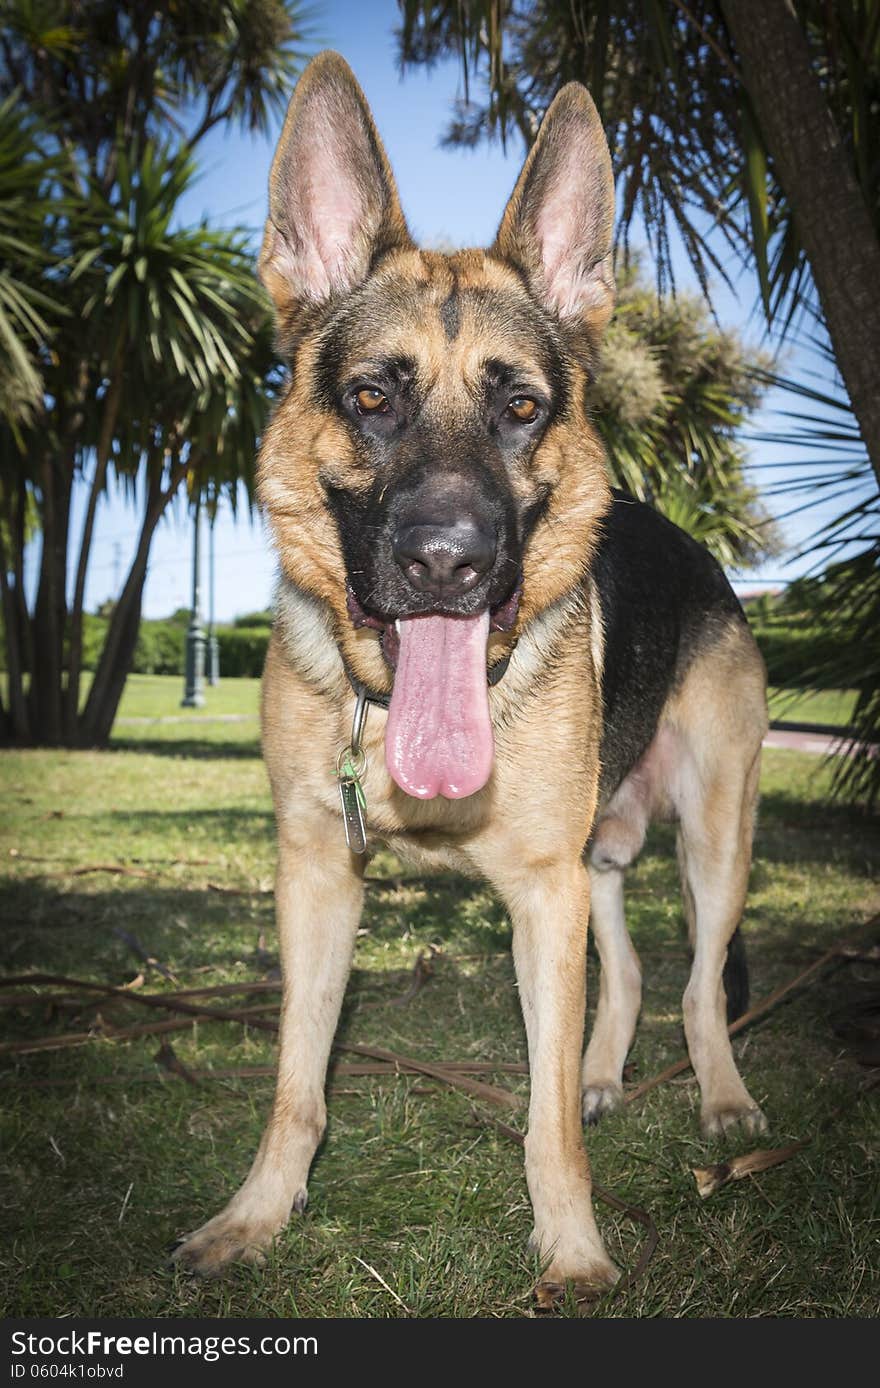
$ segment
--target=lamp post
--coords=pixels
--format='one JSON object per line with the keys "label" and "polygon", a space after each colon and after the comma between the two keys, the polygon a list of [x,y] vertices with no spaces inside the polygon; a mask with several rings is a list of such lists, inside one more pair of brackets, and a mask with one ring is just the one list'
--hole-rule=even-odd
{"label": "lamp post", "polygon": [[201,708],[205,702],[204,691],[205,633],[201,623],[200,604],[200,529],[201,493],[196,498],[194,521],[193,570],[191,616],[186,636],[185,653],[185,688],[182,707]]}
{"label": "lamp post", "polygon": [[215,554],[214,537],[216,514],[216,496],[215,496],[209,523],[209,615],[207,653],[208,685],[213,687],[218,685],[220,679],[219,656],[219,645],[215,629]]}

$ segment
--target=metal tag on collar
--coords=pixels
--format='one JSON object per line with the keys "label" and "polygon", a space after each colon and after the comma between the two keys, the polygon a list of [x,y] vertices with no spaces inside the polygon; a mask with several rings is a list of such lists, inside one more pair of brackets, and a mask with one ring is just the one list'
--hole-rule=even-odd
{"label": "metal tag on collar", "polygon": [[338,753],[336,769],[346,842],[350,851],[360,855],[365,853],[367,845],[366,822],[366,800],[361,781],[366,769],[366,755],[362,746],[363,731],[365,726],[368,703],[366,689],[361,689],[358,694],[355,707],[350,744]]}

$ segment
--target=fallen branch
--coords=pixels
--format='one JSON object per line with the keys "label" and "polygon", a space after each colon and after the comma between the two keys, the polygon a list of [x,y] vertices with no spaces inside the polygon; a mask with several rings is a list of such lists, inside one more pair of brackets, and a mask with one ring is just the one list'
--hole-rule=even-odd
{"label": "fallen branch", "polygon": [[[268,1020],[254,1019],[241,1010],[208,1007],[183,1001],[178,994],[144,994],[109,985],[62,976],[46,974],[33,974],[8,977],[0,981],[7,986],[18,986],[41,983],[69,988],[78,988],[108,997],[120,997],[144,1006],[179,1012],[188,1016],[208,1019],[242,1021],[259,1029],[276,1032],[277,1024]],[[8,1048],[11,1043],[4,1043],[0,1048],[0,1052]]]}
{"label": "fallen branch", "polygon": [[173,1074],[177,1075],[190,1085],[197,1086],[198,1080],[191,1070],[180,1060],[172,1046],[167,1043],[163,1042],[153,1059],[158,1064]]}
{"label": "fallen branch", "polygon": [[692,1169],[701,1198],[707,1198],[729,1182],[769,1169],[785,1162],[812,1143],[821,1132],[836,1122],[847,1109],[880,1084],[880,1072],[876,1072],[866,1083],[861,1086],[849,1102],[838,1106],[819,1125],[815,1132],[809,1137],[782,1148],[757,1150],[708,1167]]}
{"label": "fallen branch", "polygon": [[[176,995],[146,995],[104,985],[90,983],[53,975],[30,975],[5,980],[6,984],[46,982],[69,988],[79,986],[109,997],[120,996],[142,1005],[176,1011],[188,1016],[213,1020],[237,1021],[253,1028],[278,1034],[278,1020],[253,1015],[255,1010],[226,1009],[209,1007],[182,1001]],[[497,1105],[517,1106],[520,1099],[509,1091],[453,1072],[445,1071],[441,1065],[421,1061],[377,1048],[349,1043],[336,1048],[372,1059],[385,1061],[401,1070],[430,1076],[445,1084]],[[94,1038],[89,1032],[74,1038],[43,1038],[37,1041],[0,1043],[0,1054],[23,1053],[34,1050],[55,1049],[74,1044],[83,1044]]]}
{"label": "fallen branch", "polygon": [[693,1172],[700,1197],[705,1199],[729,1182],[769,1169],[786,1161],[809,1145],[812,1139],[808,1138],[782,1148],[772,1149],[760,1149],[705,1168],[694,1168]]}
{"label": "fallen branch", "polygon": [[358,1011],[387,1006],[400,1007],[407,1005],[418,993],[433,974],[433,960],[441,952],[433,945],[427,950],[420,953],[412,970],[410,983],[405,991],[395,998],[369,1001],[358,1004]]}
{"label": "fallen branch", "polygon": [[[280,981],[260,980],[256,981],[180,990],[164,995],[170,998],[190,999],[202,997],[269,992],[281,992],[282,986]],[[83,998],[79,991],[53,994],[34,994],[23,996],[14,993],[0,994],[0,1007],[11,1006],[21,1007],[46,1004],[59,1005],[79,1004],[85,1006],[89,1000]],[[21,982],[34,981],[41,976],[24,976]],[[127,992],[135,986],[131,982],[123,989]],[[10,983],[16,980],[5,979],[0,982]]]}
{"label": "fallen branch", "polygon": [[[138,1072],[84,1078],[80,1075],[39,1079],[26,1075],[3,1075],[0,1086],[21,1084],[31,1088],[62,1088],[80,1084],[96,1085],[153,1082],[165,1078],[152,1072]],[[331,1086],[337,1077],[403,1077],[407,1072],[388,1062],[337,1062],[330,1067],[329,1080]],[[276,1078],[277,1064],[213,1068],[190,1070],[196,1081]],[[444,1061],[436,1064],[451,1075],[466,1075],[496,1072],[523,1075],[528,1073],[528,1067],[523,1063]],[[114,1033],[102,1039],[119,1040],[128,1039],[134,1034],[139,1036],[159,1034],[188,1027],[193,1023],[183,1020],[172,1020],[146,1024]],[[77,1044],[102,1038],[96,1033],[89,1033],[78,1039]]]}
{"label": "fallen branch", "polygon": [[510,1091],[469,1078],[461,1073],[448,1070],[440,1063],[425,1062],[374,1047],[353,1043],[339,1043],[336,1048],[347,1053],[357,1054],[377,1060],[382,1060],[404,1071],[427,1075],[451,1087],[462,1090],[474,1096],[500,1106],[517,1107],[521,1100]]}
{"label": "fallen branch", "polygon": [[[840,966],[849,959],[848,950],[860,951],[860,945],[837,945],[827,951],[793,978],[776,989],[742,1015],[728,1027],[728,1035],[732,1037],[777,1006],[786,996],[812,979],[825,968],[833,964]],[[690,1057],[684,1057],[625,1094],[624,1102],[628,1104],[635,1102],[651,1090],[691,1068]],[[866,923],[865,929],[873,929],[880,925],[880,914]]]}
{"label": "fallen branch", "polygon": [[165,1022],[132,1027],[107,1033],[106,1029],[75,1033],[66,1033],[59,1036],[42,1037],[0,1044],[0,1055],[26,1055],[78,1047],[99,1040],[125,1040],[147,1035],[155,1035],[166,1031],[181,1030],[186,1026],[190,1026],[192,1022],[167,1021]]}
{"label": "fallen branch", "polygon": [[130,932],[119,927],[114,927],[112,934],[129,948],[136,958],[150,967],[171,982],[177,984],[179,980],[175,974],[155,957],[149,954],[136,936]]}
{"label": "fallen branch", "polygon": [[44,874],[40,876],[55,878],[64,877],[78,877],[93,874],[103,874],[127,876],[141,878],[150,878],[156,875],[148,870],[120,864],[98,863]]}
{"label": "fallen branch", "polygon": [[257,886],[244,888],[227,886],[213,881],[207,881],[204,885],[207,890],[222,894],[240,896],[265,895],[274,895],[274,888],[264,888]]}

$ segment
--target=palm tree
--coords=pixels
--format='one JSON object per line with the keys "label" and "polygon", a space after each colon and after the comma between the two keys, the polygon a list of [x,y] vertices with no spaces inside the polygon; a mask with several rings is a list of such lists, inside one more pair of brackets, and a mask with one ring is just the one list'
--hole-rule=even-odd
{"label": "palm tree", "polygon": [[47,292],[46,277],[47,259],[41,244],[44,213],[40,208],[44,188],[58,173],[55,162],[43,154],[35,122],[22,111],[13,94],[0,102],[0,416],[11,428],[28,419],[40,401],[42,390],[40,347],[51,339],[55,318],[64,310]]}
{"label": "palm tree", "polygon": [[597,377],[589,399],[596,427],[603,438],[612,481],[648,501],[709,548],[727,568],[742,567],[779,552],[779,535],[745,475],[747,455],[738,435],[763,396],[762,376],[769,366],[763,354],[746,351],[735,335],[715,328],[704,303],[692,295],[659,299],[644,278],[637,258],[617,269],[618,309],[607,331]]}
{"label": "palm tree", "polygon": [[[195,171],[194,161],[185,152],[163,153],[149,142],[135,165],[123,151],[117,155],[117,195],[110,201],[96,187],[88,200],[72,260],[71,280],[82,295],[81,328],[99,364],[104,387],[92,423],[94,461],[68,625],[68,674],[64,705],[64,741],[95,741],[106,701],[104,680],[96,678],[81,727],[79,722],[82,622],[86,577],[97,505],[106,487],[112,452],[115,477],[133,484],[146,459],[147,489],[156,479],[156,464],[149,465],[160,436],[165,452],[180,454],[177,471],[194,474],[199,442],[209,420],[217,456],[228,427],[218,400],[227,410],[254,342],[246,321],[267,310],[243,234],[213,232],[205,227],[171,229],[175,210]],[[174,470],[147,509],[151,533],[174,494]],[[263,418],[234,457],[233,467],[247,479]],[[133,598],[130,594],[116,621],[118,626],[139,606],[145,567]],[[107,650],[126,668],[131,653],[116,645],[111,622]]]}
{"label": "palm tree", "polygon": [[704,291],[710,274],[727,277],[710,233],[719,231],[731,251],[756,271],[768,319],[785,325],[804,300],[817,299],[876,477],[880,481],[880,207],[880,0],[828,4],[820,0],[601,0],[399,0],[403,18],[400,40],[403,65],[430,64],[447,53],[460,56],[468,98],[479,87],[481,101],[462,103],[446,137],[450,144],[468,144],[517,131],[528,144],[556,90],[572,78],[589,86],[605,125],[621,191],[619,226],[624,244],[636,218],[645,226],[662,287],[673,282],[671,233],[678,232]]}
{"label": "palm tree", "polygon": [[[31,411],[6,409],[0,423],[3,505],[9,552],[0,556],[8,671],[8,707],[0,709],[0,737],[71,745],[102,742],[109,732],[135,643],[150,546],[157,524],[184,486],[192,500],[208,485],[236,494],[239,480],[252,485],[254,453],[274,386],[275,364],[266,351],[269,317],[245,234],[175,225],[180,199],[193,177],[195,151],[207,132],[225,120],[263,130],[270,114],[283,108],[301,58],[302,25],[292,0],[207,0],[159,9],[130,0],[36,6],[29,0],[0,0],[0,204],[19,198],[24,166],[31,195],[18,249],[44,268],[45,283],[34,290],[64,304],[66,315],[49,316],[49,301],[29,297],[30,316],[13,317],[3,297],[0,306],[26,353],[16,369]],[[123,487],[141,509],[139,537],[85,706],[81,707],[83,611],[93,532],[101,500],[111,486]],[[36,509],[42,541],[36,599],[29,607],[22,582],[27,508]],[[71,531],[72,496],[85,488],[85,521],[76,549]],[[17,124],[19,147],[3,139],[2,112]]]}

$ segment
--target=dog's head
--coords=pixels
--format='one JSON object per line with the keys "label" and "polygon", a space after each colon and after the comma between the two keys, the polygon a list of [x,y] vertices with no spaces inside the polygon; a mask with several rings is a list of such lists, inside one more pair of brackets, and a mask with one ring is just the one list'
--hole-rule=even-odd
{"label": "dog's head", "polygon": [[614,297],[611,264],[613,181],[607,145],[595,107],[584,88],[572,83],[556,96],[524,166],[491,248],[446,254],[418,250],[408,232],[390,169],[363,94],[342,58],[327,52],[312,62],[296,86],[272,167],[268,216],[259,269],[276,307],[281,347],[291,366],[291,384],[266,434],[260,460],[259,488],[287,578],[326,605],[336,640],[353,674],[374,689],[404,686],[411,700],[424,700],[443,663],[460,667],[443,677],[466,694],[534,616],[578,584],[591,555],[597,522],[610,501],[601,448],[586,416],[584,396]]}

